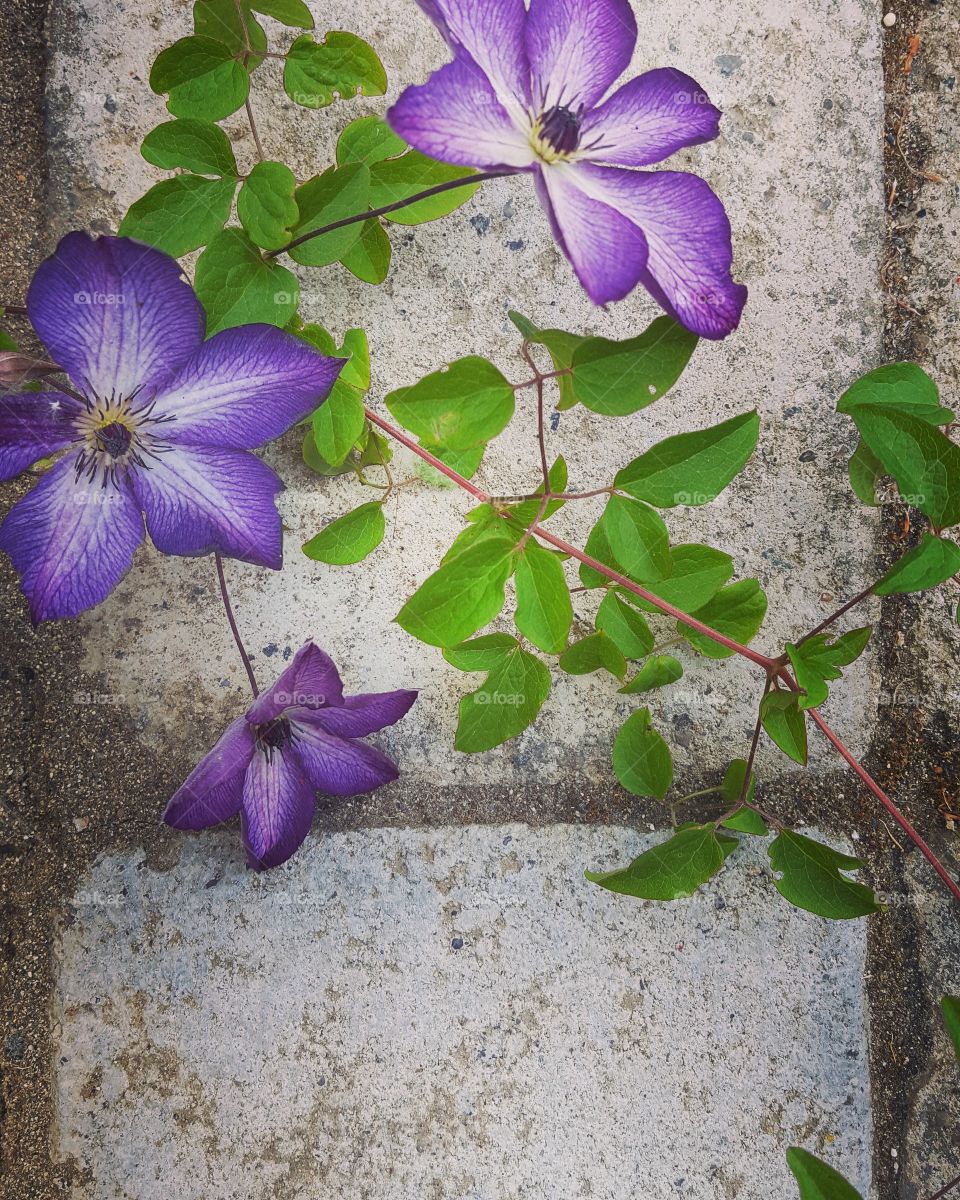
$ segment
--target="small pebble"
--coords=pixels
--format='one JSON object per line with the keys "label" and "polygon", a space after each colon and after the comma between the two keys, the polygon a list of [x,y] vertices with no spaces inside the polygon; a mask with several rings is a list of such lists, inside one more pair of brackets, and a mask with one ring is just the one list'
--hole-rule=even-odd
{"label": "small pebble", "polygon": [[892,12],[888,12],[883,18],[883,25],[887,28],[892,28],[896,23],[897,19],[896,14]]}

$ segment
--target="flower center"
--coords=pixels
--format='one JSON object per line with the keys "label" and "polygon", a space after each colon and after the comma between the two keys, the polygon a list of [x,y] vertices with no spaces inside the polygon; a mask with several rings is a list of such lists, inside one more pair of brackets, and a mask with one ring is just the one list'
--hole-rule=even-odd
{"label": "flower center", "polygon": [[128,426],[118,421],[111,421],[110,423],[95,430],[94,437],[99,449],[113,458],[120,458],[126,453],[133,441],[133,432]]}
{"label": "flower center", "polygon": [[534,149],[541,158],[548,162],[570,159],[580,145],[582,106],[576,111],[561,105],[556,105],[540,115],[534,123],[531,140]]}
{"label": "flower center", "polygon": [[128,468],[132,465],[146,469],[150,464],[145,459],[156,458],[168,448],[155,430],[171,418],[154,415],[152,403],[138,406],[136,394],[129,397],[110,395],[85,399],[86,406],[75,422],[76,439],[82,445],[76,464],[77,480],[83,473],[91,483],[100,476],[103,487],[110,483],[118,487],[118,468]]}
{"label": "flower center", "polygon": [[293,739],[292,733],[289,722],[285,717],[280,716],[267,723],[257,726],[256,737],[258,749],[270,759],[273,751],[282,751]]}

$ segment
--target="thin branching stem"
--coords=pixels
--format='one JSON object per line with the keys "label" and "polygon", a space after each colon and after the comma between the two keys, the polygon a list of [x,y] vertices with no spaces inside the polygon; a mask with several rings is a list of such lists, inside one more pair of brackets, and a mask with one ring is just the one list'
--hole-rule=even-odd
{"label": "thin branching stem", "polygon": [[226,582],[222,557],[219,551],[214,553],[215,560],[221,596],[230,628],[248,678],[254,699],[258,697],[259,691],[251,663],[239,631],[230,600]]}

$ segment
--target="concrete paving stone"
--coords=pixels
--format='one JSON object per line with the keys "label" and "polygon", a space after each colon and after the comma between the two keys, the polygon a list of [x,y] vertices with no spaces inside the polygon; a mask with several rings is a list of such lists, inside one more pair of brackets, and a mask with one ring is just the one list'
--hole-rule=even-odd
{"label": "concrete paving stone", "polygon": [[73,1200],[258,1200],[268,1197],[371,1200],[666,1199],[795,1200],[783,1149],[798,1142],[836,1163],[867,1196],[871,1170],[864,998],[865,924],[825,922],[785,905],[768,881],[761,845],[747,846],[696,900],[657,906],[607,894],[582,879],[583,866],[610,867],[650,844],[630,829],[559,825],[539,830],[516,825],[365,831],[319,837],[285,869],[259,877],[243,870],[225,834],[192,840],[173,869],[154,872],[139,851],[102,858],[83,879],[61,940],[53,1019],[58,1041],[54,1156],[69,1168]]}
{"label": "concrete paving stone", "polygon": [[[691,20],[688,4],[668,0],[646,9],[633,71],[673,64],[695,75],[725,112],[723,137],[670,163],[705,174],[725,200],[732,220],[739,273],[752,292],[742,329],[723,344],[703,344],[674,394],[634,418],[613,423],[578,410],[563,414],[548,450],[568,457],[574,487],[594,487],[654,440],[759,406],[765,423],[760,448],[740,480],[714,505],[668,516],[676,541],[709,541],[733,553],[739,577],[758,575],[770,595],[771,613],[760,643],[770,647],[807,629],[873,573],[876,517],[854,501],[844,464],[855,441],[851,425],[833,412],[837,397],[881,353],[877,271],[882,234],[880,26],[872,0],[822,0],[798,6],[767,0],[711,7],[708,20]],[[587,778],[610,779],[609,744],[628,707],[601,678],[559,679],[537,726],[504,750],[469,760],[451,753],[457,700],[472,684],[391,622],[403,599],[426,577],[456,533],[467,505],[460,492],[405,488],[389,506],[387,540],[369,564],[335,569],[308,562],[298,547],[327,521],[369,497],[358,484],[319,481],[301,464],[295,435],[268,451],[289,487],[281,502],[288,530],[283,574],[230,564],[236,607],[265,683],[276,668],[264,647],[287,653],[311,634],[348,667],[356,690],[420,686],[417,709],[388,739],[407,769],[426,783],[522,783],[532,769],[549,782],[575,767]],[[642,291],[604,312],[591,307],[559,254],[526,179],[494,182],[449,219],[411,230],[393,228],[394,267],[380,289],[361,284],[341,269],[300,270],[305,314],[339,331],[362,324],[372,336],[375,404],[389,391],[465,353],[487,353],[518,380],[526,372],[505,310],[514,305],[541,323],[623,337],[638,332],[658,311]],[[144,5],[124,0],[52,0],[51,15],[52,211],[59,226],[114,230],[125,209],[162,175],[137,155],[143,134],[170,115],[145,83],[156,52],[188,31],[189,6],[181,0]],[[146,744],[203,747],[192,719],[217,707],[226,723],[241,702],[242,678],[218,604],[210,561],[166,560],[146,549],[114,595],[84,619],[87,667],[132,708]],[[743,663],[699,661],[681,648],[687,677],[651,701],[659,725],[674,729],[680,767],[717,767],[745,745],[755,716],[757,673]],[[377,46],[389,71],[390,97],[443,62],[447,51],[412,0],[386,0],[374,8],[333,0],[316,11],[323,27],[353,29]],[[269,153],[288,156],[302,178],[328,164],[337,133],[349,119],[386,108],[381,99],[342,103],[320,113],[297,109],[283,96],[273,62],[257,72],[252,101]],[[535,485],[537,468],[529,400],[511,429],[494,443],[478,481],[497,495]],[[876,712],[872,657],[853,666],[828,711],[854,747],[863,750]],[[556,517],[557,532],[581,540],[599,508]],[[227,122],[243,164],[251,161],[250,138],[241,115]],[[793,769],[778,752],[764,750],[760,765],[768,776]],[[814,768],[835,762],[820,739],[814,739]],[[591,617],[590,601],[577,598],[582,615]]]}

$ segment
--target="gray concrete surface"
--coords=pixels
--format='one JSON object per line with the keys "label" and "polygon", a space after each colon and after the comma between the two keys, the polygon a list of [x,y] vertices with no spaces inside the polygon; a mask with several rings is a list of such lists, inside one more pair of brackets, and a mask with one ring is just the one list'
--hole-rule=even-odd
{"label": "gray concrete surface", "polygon": [[[597,486],[651,441],[758,406],[765,422],[760,449],[740,481],[714,505],[669,516],[676,541],[708,540],[734,554],[738,576],[759,575],[771,598],[771,614],[761,642],[770,647],[812,626],[874,571],[875,516],[856,504],[845,478],[851,426],[832,412],[842,388],[879,359],[881,330],[877,271],[882,233],[880,28],[872,0],[824,0],[796,7],[769,0],[719,7],[708,23],[693,22],[680,0],[646,11],[633,71],[674,63],[696,75],[726,114],[721,140],[675,160],[706,175],[725,199],[733,223],[739,274],[752,291],[742,330],[722,345],[703,344],[676,392],[635,418],[613,423],[579,410],[563,415],[548,451],[566,455],[575,487]],[[593,779],[608,779],[611,737],[628,709],[605,678],[559,679],[536,727],[515,744],[474,759],[451,755],[457,698],[472,685],[390,621],[460,528],[466,500],[459,492],[404,489],[389,506],[387,538],[371,567],[326,568],[305,560],[298,547],[328,519],[366,498],[358,485],[319,482],[303,467],[293,438],[269,453],[290,487],[282,502],[289,533],[283,574],[230,566],[239,618],[253,647],[296,647],[310,634],[351,667],[359,689],[420,686],[421,701],[390,743],[424,783],[523,783],[531,761],[542,778],[553,782],[572,766]],[[395,265],[386,286],[370,289],[341,270],[300,270],[305,313],[339,330],[360,323],[371,331],[375,398],[465,353],[488,353],[518,380],[526,375],[505,309],[513,305],[543,323],[623,337],[640,330],[657,310],[642,291],[606,312],[593,309],[556,249],[527,180],[489,184],[464,209],[442,222],[394,233]],[[176,0],[143,7],[123,0],[55,0],[51,17],[52,66],[49,88],[54,150],[52,207],[58,227],[114,228],[127,206],[161,176],[138,157],[139,140],[167,114],[144,82],[156,52],[185,31],[188,9]],[[225,717],[239,703],[242,680],[205,561],[161,560],[147,550],[112,597],[85,620],[86,666],[130,704],[147,740],[160,747],[180,740],[183,716],[221,703]],[[738,662],[705,663],[682,650],[688,678],[652,701],[658,722],[681,730],[677,751],[681,766],[719,766],[748,739],[755,715],[756,671]],[[444,61],[446,50],[412,0],[391,0],[372,11],[338,0],[317,13],[324,27],[353,29],[373,41],[387,65],[392,95]],[[293,108],[268,62],[257,74],[252,101],[268,152],[285,152],[302,178],[328,163],[338,130],[355,115],[385,109],[382,101],[343,104],[317,114]],[[493,445],[480,480],[497,495],[535,485],[538,470],[529,400],[512,428]],[[867,657],[830,702],[831,714],[856,748],[864,750],[876,708]],[[585,505],[556,519],[558,532],[580,540],[600,510]],[[251,159],[243,115],[229,122],[242,162]],[[790,763],[776,751],[763,751],[766,774],[787,772]],[[815,762],[833,761],[817,739]],[[266,678],[275,668],[261,656],[258,666]]]}
{"label": "gray concrete surface", "polygon": [[103,858],[82,881],[62,943],[53,1017],[58,1041],[55,1154],[68,1168],[73,1200],[264,1200],[268,1197],[371,1200],[666,1199],[792,1200],[796,1191],[784,1164],[784,1146],[799,1142],[831,1158],[868,1194],[870,1138],[863,985],[864,923],[828,923],[787,907],[768,884],[758,846],[693,902],[654,907],[604,893],[581,878],[584,863],[606,868],[649,843],[630,830],[600,827],[515,825],[359,832],[316,839],[290,867],[257,878],[237,867],[225,834],[191,843],[174,869],[156,873],[138,853]]}

